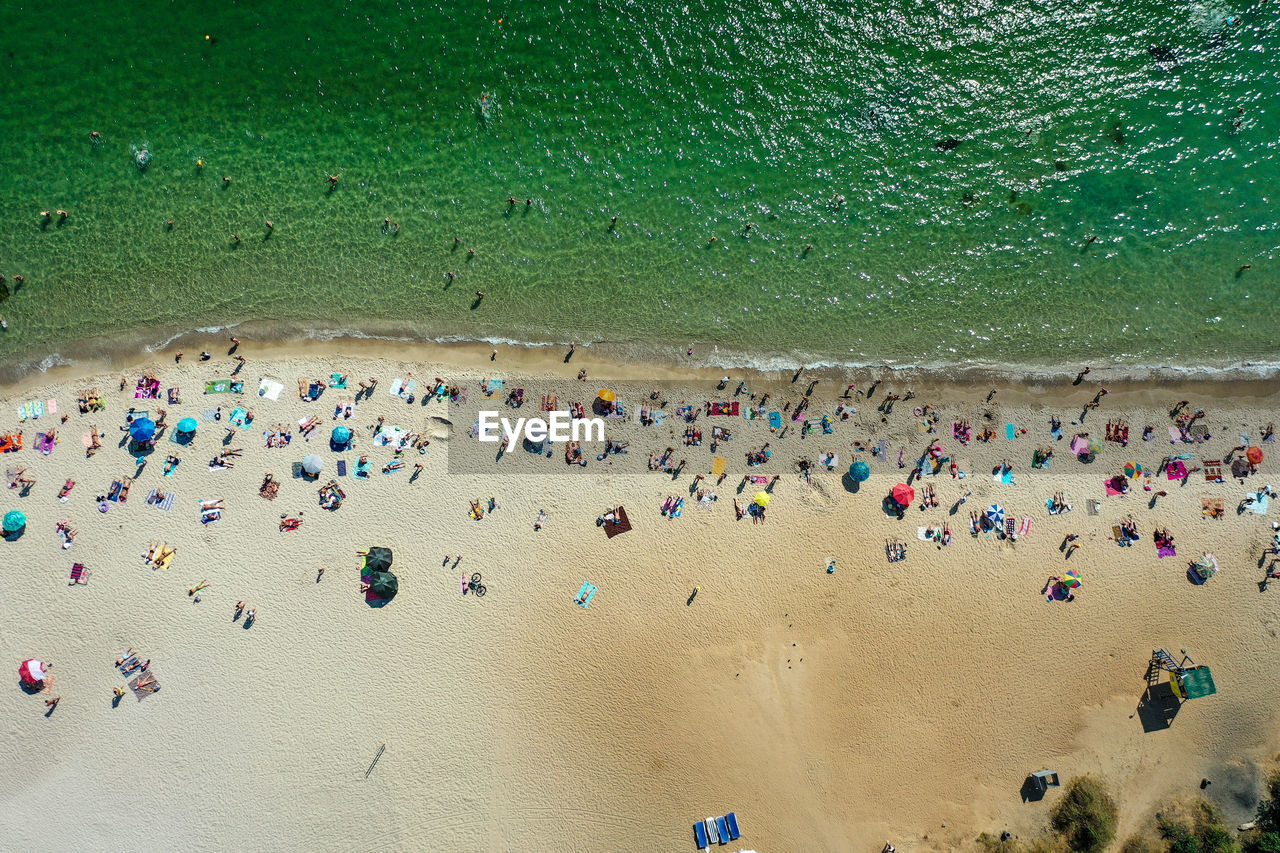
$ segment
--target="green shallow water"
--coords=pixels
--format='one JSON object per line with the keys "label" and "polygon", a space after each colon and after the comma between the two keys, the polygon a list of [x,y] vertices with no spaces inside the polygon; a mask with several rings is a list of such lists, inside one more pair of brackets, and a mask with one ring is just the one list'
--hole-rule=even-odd
{"label": "green shallow water", "polygon": [[[343,329],[433,338],[616,342],[636,353],[681,354],[688,343],[814,362],[1052,366],[1077,361],[1207,366],[1275,359],[1280,122],[1270,102],[1280,87],[1276,4],[1010,0],[1006,2],[623,2],[218,4],[205,10],[158,2],[72,3],[8,5],[0,52],[0,274],[23,273],[27,283],[0,307],[10,323],[0,354],[32,365],[94,337],[136,349],[182,330],[264,320],[295,331]],[[69,209],[68,223],[41,228],[38,210]],[[144,146],[153,158],[144,172],[132,160]],[[385,217],[400,224],[399,235],[383,234]]]}

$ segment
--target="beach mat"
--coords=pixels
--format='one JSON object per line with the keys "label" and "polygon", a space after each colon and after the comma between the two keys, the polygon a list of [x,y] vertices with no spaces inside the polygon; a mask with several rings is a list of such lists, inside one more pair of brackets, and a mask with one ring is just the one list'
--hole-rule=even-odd
{"label": "beach mat", "polygon": [[148,495],[145,502],[149,505],[157,507],[162,510],[168,511],[172,508],[176,496],[172,491],[166,492],[163,500],[157,502],[156,497],[160,490],[152,489]]}
{"label": "beach mat", "polygon": [[146,686],[140,687],[139,684],[145,677],[153,677],[153,673],[148,672],[138,675],[127,682],[127,686],[139,702],[159,690],[160,686],[158,682],[150,683]]}
{"label": "beach mat", "polygon": [[612,538],[617,535],[630,531],[632,527],[626,512],[624,508],[620,506],[615,510],[616,521],[611,522],[606,520],[603,525],[607,538]]}
{"label": "beach mat", "polygon": [[284,387],[281,383],[264,378],[261,379],[258,391],[258,396],[274,401],[278,401],[279,396]]}
{"label": "beach mat", "polygon": [[1011,423],[1007,423],[1005,431],[1007,440],[1014,440],[1016,435],[1016,430],[1015,425]]}
{"label": "beach mat", "polygon": [[228,379],[222,380],[214,380],[205,382],[205,394],[222,394],[231,392],[231,386],[232,382]]}

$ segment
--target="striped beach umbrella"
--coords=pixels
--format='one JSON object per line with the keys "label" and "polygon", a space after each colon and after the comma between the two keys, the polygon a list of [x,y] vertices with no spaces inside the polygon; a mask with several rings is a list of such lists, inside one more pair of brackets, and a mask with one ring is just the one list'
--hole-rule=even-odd
{"label": "striped beach umbrella", "polygon": [[34,659],[28,659],[21,663],[18,671],[20,678],[24,684],[34,687],[41,685],[46,677],[44,665],[42,662]]}
{"label": "striped beach umbrella", "polygon": [[1079,573],[1075,570],[1068,570],[1059,582],[1063,588],[1070,589],[1079,588],[1082,584]]}
{"label": "striped beach umbrella", "polygon": [[1124,464],[1123,471],[1126,476],[1132,478],[1140,475],[1143,471],[1142,465],[1134,461],[1131,461]]}
{"label": "striped beach umbrella", "polygon": [[1005,510],[1000,504],[992,504],[986,511],[985,515],[987,519],[996,525],[1002,524],[1005,516]]}

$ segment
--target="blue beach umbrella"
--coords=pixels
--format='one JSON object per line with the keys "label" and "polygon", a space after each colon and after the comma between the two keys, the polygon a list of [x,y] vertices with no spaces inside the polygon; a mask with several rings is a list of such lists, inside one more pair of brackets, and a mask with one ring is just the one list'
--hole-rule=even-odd
{"label": "blue beach umbrella", "polygon": [[1003,522],[1005,514],[1003,507],[997,504],[993,504],[986,510],[985,517],[997,526]]}
{"label": "blue beach umbrella", "polygon": [[143,442],[151,440],[154,436],[156,427],[154,422],[150,418],[142,417],[133,421],[130,427],[130,435],[133,440],[139,442]]}
{"label": "blue beach umbrella", "polygon": [[180,420],[177,425],[177,431],[185,434],[194,433],[197,428],[197,421],[193,418],[187,417]]}
{"label": "blue beach umbrella", "polygon": [[3,521],[3,530],[7,533],[13,533],[23,529],[26,524],[26,517],[21,511],[13,510],[5,514]]}
{"label": "blue beach umbrella", "polygon": [[343,445],[349,442],[351,438],[351,433],[350,429],[344,426],[337,426],[332,430],[331,439],[334,444]]}
{"label": "blue beach umbrella", "polygon": [[860,460],[853,463],[848,470],[848,475],[853,482],[862,482],[868,479],[870,474],[870,468],[867,462]]}

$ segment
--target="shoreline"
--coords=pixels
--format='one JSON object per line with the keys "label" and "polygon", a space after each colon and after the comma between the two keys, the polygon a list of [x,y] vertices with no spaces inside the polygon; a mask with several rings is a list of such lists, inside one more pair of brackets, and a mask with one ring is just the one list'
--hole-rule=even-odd
{"label": "shoreline", "polygon": [[[462,354],[468,363],[496,348],[502,358],[535,365],[556,364],[572,341],[524,341],[505,338],[425,337],[386,330],[373,332],[341,328],[293,326],[272,322],[244,322],[185,330],[141,329],[117,338],[100,337],[83,340],[34,360],[0,365],[0,393],[44,376],[46,382],[62,376],[83,377],[158,362],[160,367],[171,366],[173,353],[207,350],[216,355],[233,333],[253,349],[264,347],[271,354],[315,352],[319,349],[375,358],[389,350],[404,360],[434,361],[437,353]],[[661,348],[669,353],[663,358],[655,347],[623,341],[577,341],[576,362],[587,360],[633,376],[649,371],[656,379],[737,371],[753,377],[770,379],[793,374],[797,369],[827,377],[877,377],[924,385],[1012,385],[1046,387],[1069,386],[1080,368],[1074,364],[1058,369],[1048,364],[932,363],[912,364],[843,362],[778,353],[756,354],[693,341],[694,355],[689,357],[677,347]],[[1176,383],[1193,387],[1271,383],[1280,378],[1280,361],[1249,361],[1189,366],[1112,364],[1095,359],[1089,379],[1123,385]]]}

